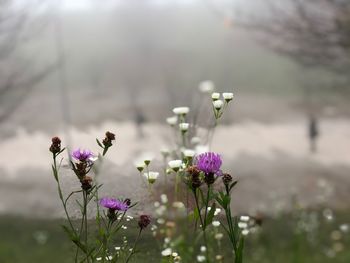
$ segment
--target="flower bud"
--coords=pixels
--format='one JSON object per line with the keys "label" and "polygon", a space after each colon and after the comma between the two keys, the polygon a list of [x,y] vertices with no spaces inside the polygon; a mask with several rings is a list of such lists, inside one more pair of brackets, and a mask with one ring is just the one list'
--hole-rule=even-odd
{"label": "flower bud", "polygon": [[141,215],[139,219],[138,224],[141,230],[145,228],[150,224],[151,220],[150,221],[150,216],[146,215]]}

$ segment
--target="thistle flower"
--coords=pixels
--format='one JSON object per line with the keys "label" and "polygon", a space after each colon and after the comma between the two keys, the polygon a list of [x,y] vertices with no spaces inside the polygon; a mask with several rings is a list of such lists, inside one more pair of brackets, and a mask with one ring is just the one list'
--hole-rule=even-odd
{"label": "thistle flower", "polygon": [[220,97],[220,93],[215,92],[214,94],[213,92],[211,96],[213,101],[215,101],[219,99]]}
{"label": "thistle flower", "polygon": [[190,109],[188,108],[190,107],[177,107],[173,109],[174,114],[179,115],[184,115],[188,114]]}
{"label": "thistle flower", "polygon": [[121,211],[127,211],[129,207],[127,203],[113,198],[112,198],[105,197],[100,200],[100,205],[111,210],[116,211],[114,210]]}
{"label": "thistle flower", "polygon": [[139,219],[138,224],[141,230],[142,230],[147,227],[150,223],[151,221],[150,216],[146,215],[141,215]]}
{"label": "thistle flower", "polygon": [[166,122],[171,126],[175,126],[178,120],[178,117],[177,116],[174,116],[166,118]]}
{"label": "thistle flower", "polygon": [[182,165],[182,160],[172,160],[168,162],[169,167],[175,172],[177,172],[180,168]]}
{"label": "thistle flower", "polygon": [[223,101],[218,99],[214,101],[213,100],[213,105],[216,110],[218,110],[222,109],[223,105]]}
{"label": "thistle flower", "polygon": [[88,161],[92,162],[96,160],[96,158],[93,153],[89,150],[81,150],[80,148],[72,152],[71,156],[77,160],[81,162],[88,162]]}
{"label": "thistle flower", "polygon": [[144,175],[147,179],[150,184],[153,184],[155,182],[159,175],[159,174],[160,173],[151,171],[147,173],[144,173]]}
{"label": "thistle flower", "polygon": [[189,127],[189,123],[180,123],[179,126],[180,130],[185,133],[186,132],[187,132]]}
{"label": "thistle flower", "polygon": [[198,169],[202,171],[206,174],[210,174],[210,173],[214,174],[218,174],[220,172],[220,168],[222,164],[222,161],[220,155],[216,153],[212,152],[206,152],[199,155],[195,158],[196,165]]}
{"label": "thistle flower", "polygon": [[199,88],[198,86],[200,92],[205,93],[212,93],[214,90],[214,83],[212,81],[208,80],[204,81],[203,81],[199,84]]}
{"label": "thistle flower", "polygon": [[227,103],[231,101],[232,100],[234,95],[232,94],[234,93],[224,93],[222,94],[224,99]]}

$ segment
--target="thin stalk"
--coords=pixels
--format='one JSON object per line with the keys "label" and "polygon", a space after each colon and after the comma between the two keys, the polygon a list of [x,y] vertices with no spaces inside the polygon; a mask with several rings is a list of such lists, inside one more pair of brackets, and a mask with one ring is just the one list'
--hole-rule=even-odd
{"label": "thin stalk", "polygon": [[142,228],[140,228],[140,230],[136,239],[130,252],[125,262],[126,263],[128,263],[130,259],[133,254],[137,244],[140,238],[142,230]]}

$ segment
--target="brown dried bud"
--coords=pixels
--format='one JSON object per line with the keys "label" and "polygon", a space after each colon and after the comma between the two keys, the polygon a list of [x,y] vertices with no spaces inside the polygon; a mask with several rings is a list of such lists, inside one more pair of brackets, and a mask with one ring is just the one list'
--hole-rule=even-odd
{"label": "brown dried bud", "polygon": [[138,224],[141,230],[145,228],[150,224],[151,220],[150,221],[150,216],[146,215],[141,215],[139,219]]}
{"label": "brown dried bud", "polygon": [[226,173],[225,172],[222,176],[222,180],[225,185],[227,185],[231,183],[232,181],[232,176],[230,174]]}
{"label": "brown dried bud", "polygon": [[81,186],[83,190],[87,190],[91,189],[92,185],[92,178],[89,176],[84,176],[82,180],[81,181],[82,186]]}
{"label": "brown dried bud", "polygon": [[108,131],[107,130],[106,134],[105,134],[107,139],[111,141],[115,140],[115,134],[112,133]]}
{"label": "brown dried bud", "polygon": [[111,133],[112,132],[107,131],[105,135],[107,136],[103,139],[103,141],[102,142],[105,147],[109,147],[112,146],[112,141],[115,140],[115,134]]}
{"label": "brown dried bud", "polygon": [[52,139],[52,143],[49,149],[53,154],[56,154],[60,152],[61,150],[61,141],[59,137],[53,137]]}
{"label": "brown dried bud", "polygon": [[200,175],[200,170],[195,166],[191,166],[187,168],[187,173],[188,173],[190,177],[190,181],[192,189],[195,189],[200,187],[202,183],[202,181]]}

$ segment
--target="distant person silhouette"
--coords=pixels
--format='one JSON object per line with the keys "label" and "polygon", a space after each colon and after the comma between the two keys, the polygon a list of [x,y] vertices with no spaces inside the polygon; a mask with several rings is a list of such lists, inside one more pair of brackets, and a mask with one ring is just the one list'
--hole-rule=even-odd
{"label": "distant person silhouette", "polygon": [[309,121],[309,133],[310,147],[310,151],[311,153],[315,153],[317,150],[317,139],[319,136],[318,120],[317,119],[315,116],[310,116]]}

